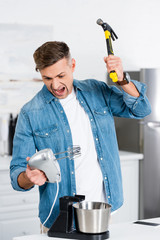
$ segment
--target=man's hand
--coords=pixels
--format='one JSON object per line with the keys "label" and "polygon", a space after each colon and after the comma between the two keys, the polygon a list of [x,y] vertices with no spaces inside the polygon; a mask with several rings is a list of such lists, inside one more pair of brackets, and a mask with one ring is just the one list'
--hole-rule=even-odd
{"label": "man's hand", "polygon": [[123,68],[121,59],[119,57],[112,55],[107,56],[109,57],[104,57],[104,61],[106,64],[107,70],[109,74],[111,71],[115,71],[116,72],[118,77],[118,81],[122,81],[124,76],[123,72]]}
{"label": "man's hand", "polygon": [[[42,185],[47,181],[47,178],[44,172],[40,170],[36,169],[32,170],[31,169],[27,164],[27,168],[26,171],[21,173],[18,177],[18,183],[21,188],[28,189],[35,185],[41,186]],[[26,159],[27,161],[31,158],[27,157]]]}
{"label": "man's hand", "polygon": [[[109,74],[111,71],[115,71],[116,72],[118,77],[118,81],[123,81],[124,77],[124,75],[122,63],[121,59],[119,57],[112,55],[107,56],[109,57],[104,57],[104,61],[106,64],[107,70]],[[128,84],[124,84],[126,85],[121,86],[125,92],[132,96],[137,97],[141,96],[140,95],[137,89],[133,83],[131,82]]]}
{"label": "man's hand", "polygon": [[[31,167],[27,165],[26,174],[27,178],[33,183],[36,185],[39,185],[40,186],[44,184],[47,180],[46,176],[44,172],[38,169],[31,170],[33,169],[29,168]],[[26,159],[28,162],[30,158],[28,157]]]}

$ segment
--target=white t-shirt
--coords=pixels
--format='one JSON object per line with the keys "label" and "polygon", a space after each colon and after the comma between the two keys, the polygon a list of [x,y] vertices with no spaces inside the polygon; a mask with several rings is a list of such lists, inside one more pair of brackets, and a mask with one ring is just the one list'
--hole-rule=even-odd
{"label": "white t-shirt", "polygon": [[62,105],[67,116],[68,120],[71,130],[72,135],[73,145],[79,145],[81,149],[81,156],[74,159],[75,170],[76,186],[77,194],[85,195],[85,200],[90,201],[98,201],[105,202],[104,186],[103,181],[102,173],[97,159],[97,155],[91,128],[90,122],[87,114],[76,98],[76,96],[74,89],[71,94],[70,94],[64,99],[59,99]]}

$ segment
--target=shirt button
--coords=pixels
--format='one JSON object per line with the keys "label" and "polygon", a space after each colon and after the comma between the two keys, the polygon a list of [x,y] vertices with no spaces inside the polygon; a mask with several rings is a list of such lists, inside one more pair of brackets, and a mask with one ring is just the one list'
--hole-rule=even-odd
{"label": "shirt button", "polygon": [[107,197],[110,199],[110,196]]}
{"label": "shirt button", "polygon": [[83,104],[83,101],[80,102]]}
{"label": "shirt button", "polygon": [[74,174],[73,170],[72,173],[71,171],[72,175]]}
{"label": "shirt button", "polygon": [[72,194],[75,196],[75,193]]}
{"label": "shirt button", "polygon": [[106,111],[103,112],[106,113]]}
{"label": "shirt button", "polygon": [[67,130],[67,133],[69,133],[69,130]]}
{"label": "shirt button", "polygon": [[105,177],[105,180],[107,180],[107,177]]}
{"label": "shirt button", "polygon": [[93,121],[93,119],[89,119],[92,121]]}
{"label": "shirt button", "polygon": [[103,159],[104,158],[100,158],[101,162]]}
{"label": "shirt button", "polygon": [[63,111],[60,112],[63,113]]}
{"label": "shirt button", "polygon": [[44,134],[47,136],[48,136],[48,133]]}
{"label": "shirt button", "polygon": [[98,138],[96,138],[96,141],[98,141]]}
{"label": "shirt button", "polygon": [[57,101],[57,99],[54,100]]}

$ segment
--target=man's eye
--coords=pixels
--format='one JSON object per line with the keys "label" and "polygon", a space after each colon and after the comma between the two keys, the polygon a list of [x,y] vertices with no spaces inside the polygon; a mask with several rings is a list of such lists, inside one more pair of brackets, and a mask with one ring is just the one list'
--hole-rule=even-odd
{"label": "man's eye", "polygon": [[45,80],[51,80],[53,78],[47,77],[45,77]]}
{"label": "man's eye", "polygon": [[63,75],[59,75],[59,78],[63,78],[65,76]]}

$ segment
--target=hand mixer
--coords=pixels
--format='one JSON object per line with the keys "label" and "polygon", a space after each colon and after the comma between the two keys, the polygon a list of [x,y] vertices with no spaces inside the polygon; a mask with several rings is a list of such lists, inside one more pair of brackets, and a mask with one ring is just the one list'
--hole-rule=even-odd
{"label": "hand mixer", "polygon": [[[81,154],[81,148],[78,146],[74,146],[72,147],[68,147],[67,151],[56,153],[54,155],[53,151],[49,148],[43,149],[36,153],[29,159],[28,164],[29,165],[31,169],[38,169],[44,172],[47,178],[49,183],[57,183],[57,190],[56,195],[51,208],[48,216],[42,224],[43,227],[50,217],[56,201],[58,196],[59,188],[59,183],[61,180],[61,176],[60,167],[58,163],[58,159],[59,160],[67,158],[71,159],[77,157],[79,157]],[[66,156],[57,158],[56,159],[56,155],[61,155],[63,154],[67,154]],[[43,229],[42,227],[42,231],[43,233]]]}
{"label": "hand mixer", "polygon": [[[56,153],[54,154],[50,148],[43,149],[36,153],[29,159],[28,164],[29,165],[31,169],[38,169],[44,172],[48,180],[48,182],[53,183],[62,181],[61,180],[61,175],[60,168],[58,163],[58,159],[59,160],[66,158],[72,159],[81,155],[81,150],[79,146],[68,147],[67,151]],[[61,155],[63,154],[67,154],[67,156],[56,158],[57,155]]]}

